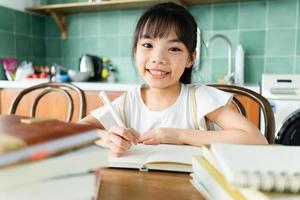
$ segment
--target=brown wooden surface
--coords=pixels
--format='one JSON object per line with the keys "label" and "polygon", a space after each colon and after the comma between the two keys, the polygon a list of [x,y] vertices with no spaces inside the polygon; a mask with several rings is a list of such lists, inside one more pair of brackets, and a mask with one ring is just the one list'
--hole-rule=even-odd
{"label": "brown wooden surface", "polygon": [[162,200],[166,199],[173,200],[203,200],[205,199],[192,185],[189,181],[191,176],[187,173],[164,172],[156,171],[141,172],[135,169],[101,169],[101,179],[100,188],[97,200],[156,200]]}

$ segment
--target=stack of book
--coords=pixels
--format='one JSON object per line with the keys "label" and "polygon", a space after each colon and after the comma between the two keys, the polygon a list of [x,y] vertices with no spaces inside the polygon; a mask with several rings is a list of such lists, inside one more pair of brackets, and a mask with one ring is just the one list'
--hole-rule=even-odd
{"label": "stack of book", "polygon": [[0,199],[11,200],[25,199],[36,200],[45,199],[66,200],[85,199],[92,200],[96,200],[99,192],[98,189],[100,186],[101,177],[100,179],[101,172],[100,169],[95,171],[92,173],[78,173],[63,175],[64,176],[52,177],[47,179],[29,183],[25,184],[20,187],[12,187],[4,190],[0,190]]}
{"label": "stack of book", "polygon": [[97,137],[98,131],[94,127],[87,125],[73,123],[69,123],[53,119],[39,118],[32,118],[23,116],[11,115],[0,115],[0,168],[6,167],[18,163],[28,161],[40,160],[44,158],[52,156],[84,146],[91,144],[99,137]]}
{"label": "stack of book", "polygon": [[208,147],[203,147],[201,156],[195,156],[192,163],[193,171],[191,181],[192,185],[208,199],[237,200],[283,200],[300,199],[300,147],[294,146],[266,145],[246,145],[224,144],[214,144]]}

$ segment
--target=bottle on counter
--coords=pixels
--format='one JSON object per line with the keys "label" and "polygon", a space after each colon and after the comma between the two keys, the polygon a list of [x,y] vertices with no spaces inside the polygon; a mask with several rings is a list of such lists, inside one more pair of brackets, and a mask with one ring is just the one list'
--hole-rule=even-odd
{"label": "bottle on counter", "polygon": [[235,83],[240,84],[244,84],[244,52],[243,48],[241,44],[240,43],[237,47],[236,51],[235,64]]}
{"label": "bottle on counter", "polygon": [[102,60],[102,68],[103,66],[101,73],[101,78],[103,81],[107,81],[107,80],[109,73],[108,69],[109,63],[109,59],[107,57],[103,57]]}
{"label": "bottle on counter", "polygon": [[109,82],[109,83],[113,83],[117,81],[117,71],[115,67],[111,64],[109,59],[107,57],[103,57],[102,59],[102,63],[103,69],[102,67],[101,77],[102,81]]}
{"label": "bottle on counter", "polygon": [[112,65],[110,65],[108,69],[109,69],[109,73],[108,75],[107,82],[112,83],[118,82],[117,81],[117,72],[116,68]]}

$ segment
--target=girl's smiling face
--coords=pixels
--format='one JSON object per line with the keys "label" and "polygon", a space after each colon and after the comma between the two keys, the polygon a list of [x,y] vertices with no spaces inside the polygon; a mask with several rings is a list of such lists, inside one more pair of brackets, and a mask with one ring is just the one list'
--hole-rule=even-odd
{"label": "girl's smiling face", "polygon": [[153,38],[147,35],[143,35],[138,41],[135,53],[136,63],[140,74],[150,87],[159,88],[166,88],[175,85],[179,84],[180,78],[186,68],[190,68],[193,64],[194,56],[190,56],[186,46],[179,40],[175,32],[176,31],[170,31],[166,37],[158,38]]}

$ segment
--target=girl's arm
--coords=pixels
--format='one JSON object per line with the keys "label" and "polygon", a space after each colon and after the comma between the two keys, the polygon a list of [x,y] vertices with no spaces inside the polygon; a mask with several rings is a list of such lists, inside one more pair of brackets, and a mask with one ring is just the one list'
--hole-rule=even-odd
{"label": "girl's arm", "polygon": [[196,146],[200,146],[204,144],[219,143],[227,143],[250,144],[267,144],[267,140],[255,126],[251,122],[241,115],[226,106],[223,106],[205,116],[208,118],[208,119],[220,126],[224,130],[216,131],[204,131],[188,129],[163,128],[151,130],[144,135],[139,141],[148,144],[168,143],[179,144],[187,144]]}
{"label": "girl's arm", "polygon": [[267,140],[254,124],[253,124],[247,119],[245,117],[234,111],[230,108],[226,106],[219,108],[205,116],[210,120],[214,122],[224,130],[217,131],[204,131],[188,130],[184,130],[179,136],[179,140],[184,144],[198,145],[216,143],[227,143],[250,144],[267,144]]}

